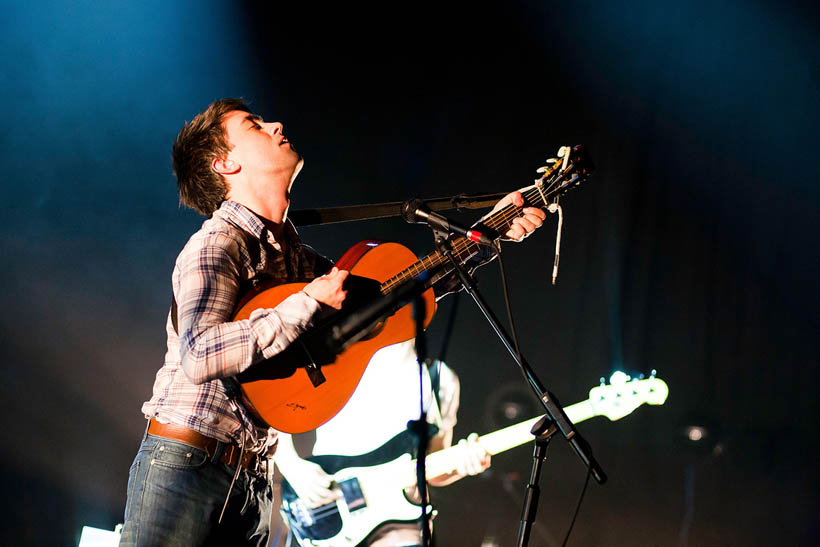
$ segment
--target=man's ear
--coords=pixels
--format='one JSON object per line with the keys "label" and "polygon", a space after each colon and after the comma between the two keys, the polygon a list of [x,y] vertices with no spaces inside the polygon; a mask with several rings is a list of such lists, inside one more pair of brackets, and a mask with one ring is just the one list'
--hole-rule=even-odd
{"label": "man's ear", "polygon": [[238,163],[233,160],[225,158],[215,158],[212,162],[211,166],[213,170],[220,174],[224,175],[228,175],[238,173],[242,167]]}

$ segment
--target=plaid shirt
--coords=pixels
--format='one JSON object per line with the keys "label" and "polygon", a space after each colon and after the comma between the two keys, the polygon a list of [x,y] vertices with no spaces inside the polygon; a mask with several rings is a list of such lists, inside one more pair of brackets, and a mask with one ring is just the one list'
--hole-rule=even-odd
{"label": "plaid shirt", "polygon": [[[174,328],[170,312],[166,323],[167,347],[164,366],[156,374],[152,398],[142,406],[143,413],[160,421],[184,426],[224,442],[240,442],[242,425],[237,420],[226,399],[220,378],[236,375],[253,364],[277,354],[305,330],[321,306],[303,291],[291,295],[273,309],[256,309],[247,320],[231,321],[241,294],[261,277],[277,279],[284,283],[310,280],[328,270],[332,263],[300,242],[297,233],[290,223],[285,224],[281,242],[276,240],[260,219],[244,206],[232,201],[225,201],[191,238],[178,256],[172,277],[173,292],[177,305],[179,336]],[[276,443],[275,431],[252,428],[246,444],[254,451],[270,454]],[[244,424],[252,423],[245,414]]]}

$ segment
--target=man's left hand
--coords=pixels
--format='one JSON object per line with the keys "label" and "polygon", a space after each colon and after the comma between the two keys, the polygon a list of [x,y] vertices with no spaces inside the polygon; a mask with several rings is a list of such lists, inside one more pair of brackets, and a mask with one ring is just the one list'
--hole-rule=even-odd
{"label": "man's left hand", "polygon": [[[521,241],[541,226],[546,216],[546,212],[539,208],[533,207],[525,207],[521,209],[522,215],[513,219],[511,228],[506,232],[505,237],[511,240],[520,242]],[[509,194],[503,198],[496,204],[491,213],[495,212],[510,204],[520,207],[524,206],[524,200],[520,191],[516,191]]]}
{"label": "man's left hand", "polygon": [[457,446],[462,450],[463,456],[457,467],[456,472],[460,475],[476,475],[486,470],[491,464],[491,456],[478,441],[479,437],[476,433],[472,433],[465,439],[460,440]]}

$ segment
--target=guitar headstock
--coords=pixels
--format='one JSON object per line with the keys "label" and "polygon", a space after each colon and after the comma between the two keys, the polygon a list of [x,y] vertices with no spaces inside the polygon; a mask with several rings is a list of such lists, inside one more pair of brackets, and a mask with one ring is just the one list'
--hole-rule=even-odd
{"label": "guitar headstock", "polygon": [[535,184],[544,202],[549,203],[547,198],[563,193],[570,188],[578,185],[588,179],[594,169],[593,164],[583,145],[571,146],[562,146],[559,150],[556,158],[551,158],[547,160],[548,165],[538,169],[537,172],[542,174],[540,178],[535,180]]}
{"label": "guitar headstock", "polygon": [[664,404],[669,392],[666,382],[654,376],[654,372],[649,378],[630,379],[626,374],[617,372],[613,374],[608,385],[604,383],[590,390],[589,401],[596,415],[603,415],[614,421],[622,418],[629,414],[643,404],[660,405]]}

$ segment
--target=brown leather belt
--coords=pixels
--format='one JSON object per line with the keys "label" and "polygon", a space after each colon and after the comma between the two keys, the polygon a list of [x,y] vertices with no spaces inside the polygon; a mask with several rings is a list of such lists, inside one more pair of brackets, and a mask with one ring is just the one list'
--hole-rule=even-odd
{"label": "brown leather belt", "polygon": [[149,434],[185,443],[205,451],[208,456],[212,458],[221,445],[222,449],[217,461],[234,468],[239,462],[241,467],[256,474],[264,474],[264,459],[258,458],[258,454],[248,452],[242,453],[241,448],[235,444],[221,442],[216,439],[206,436],[192,429],[174,424],[164,424],[150,418],[147,432]]}

